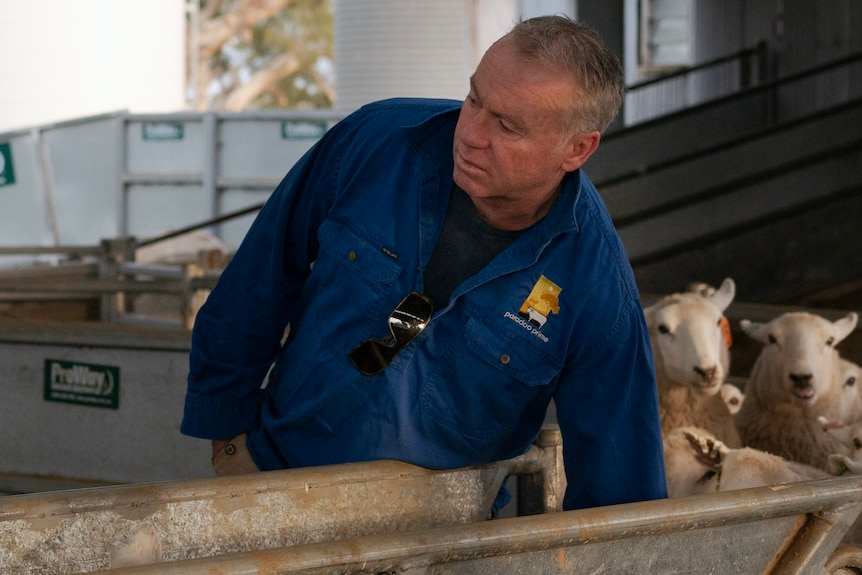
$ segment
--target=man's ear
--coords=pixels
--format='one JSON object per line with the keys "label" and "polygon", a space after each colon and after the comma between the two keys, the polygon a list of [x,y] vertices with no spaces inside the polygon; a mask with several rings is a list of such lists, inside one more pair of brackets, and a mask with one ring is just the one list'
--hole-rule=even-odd
{"label": "man's ear", "polygon": [[572,172],[580,168],[595,151],[598,148],[601,136],[599,131],[593,131],[591,132],[577,134],[567,145],[567,153],[561,166],[564,171],[568,172]]}

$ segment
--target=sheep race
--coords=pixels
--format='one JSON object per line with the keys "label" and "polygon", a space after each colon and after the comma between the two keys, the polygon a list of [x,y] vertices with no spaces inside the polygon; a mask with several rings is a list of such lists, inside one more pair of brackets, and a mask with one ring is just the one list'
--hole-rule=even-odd
{"label": "sheep race", "polygon": [[[852,311],[833,321],[810,311],[788,311],[763,323],[740,318],[737,328],[753,345],[760,345],[748,374],[730,379],[732,341],[729,322],[724,314],[736,295],[735,282],[727,277],[717,288],[702,282],[690,283],[685,291],[666,295],[644,309],[654,355],[669,497],[675,497],[789,483],[851,473],[862,473],[862,393],[858,384],[862,367],[842,355],[837,347],[857,328],[858,314]],[[862,525],[855,525],[844,539],[862,544]]]}

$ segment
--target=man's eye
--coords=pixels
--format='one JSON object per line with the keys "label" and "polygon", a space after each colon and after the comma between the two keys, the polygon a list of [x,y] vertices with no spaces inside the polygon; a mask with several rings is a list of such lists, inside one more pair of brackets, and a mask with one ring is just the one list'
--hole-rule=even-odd
{"label": "man's eye", "polygon": [[515,130],[504,122],[500,122],[500,125],[503,132],[508,133],[515,133]]}

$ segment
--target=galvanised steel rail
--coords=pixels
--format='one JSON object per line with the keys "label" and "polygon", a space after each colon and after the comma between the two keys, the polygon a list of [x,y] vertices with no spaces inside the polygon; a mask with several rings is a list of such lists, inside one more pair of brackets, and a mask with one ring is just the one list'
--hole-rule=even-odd
{"label": "galvanised steel rail", "polygon": [[859,573],[862,568],[862,548],[842,545],[842,540],[857,519],[862,508],[862,476],[838,478],[698,496],[480,522],[409,532],[394,532],[358,538],[225,555],[203,559],[104,571],[102,575],[260,575],[445,574],[467,575],[628,574],[814,575]]}
{"label": "galvanised steel rail", "polygon": [[22,575],[83,573],[109,567],[117,541],[124,542],[124,534],[142,526],[150,530],[165,566],[177,561],[392,532],[403,532],[485,521],[503,482],[509,474],[535,476],[544,486],[540,507],[545,511],[560,510],[565,485],[559,429],[552,426],[545,429],[529,452],[512,460],[457,470],[431,470],[391,460],[269,472],[249,475],[83,489],[0,497],[0,573]]}

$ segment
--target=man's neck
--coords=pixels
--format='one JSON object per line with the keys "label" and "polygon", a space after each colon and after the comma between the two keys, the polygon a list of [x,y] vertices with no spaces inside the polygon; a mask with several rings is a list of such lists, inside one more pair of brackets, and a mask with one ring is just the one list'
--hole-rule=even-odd
{"label": "man's neck", "polygon": [[493,198],[473,200],[480,217],[493,227],[501,230],[514,231],[527,229],[545,217],[550,210],[560,193],[559,186],[545,201],[537,206],[532,205],[526,206],[521,202],[516,202],[509,199]]}

